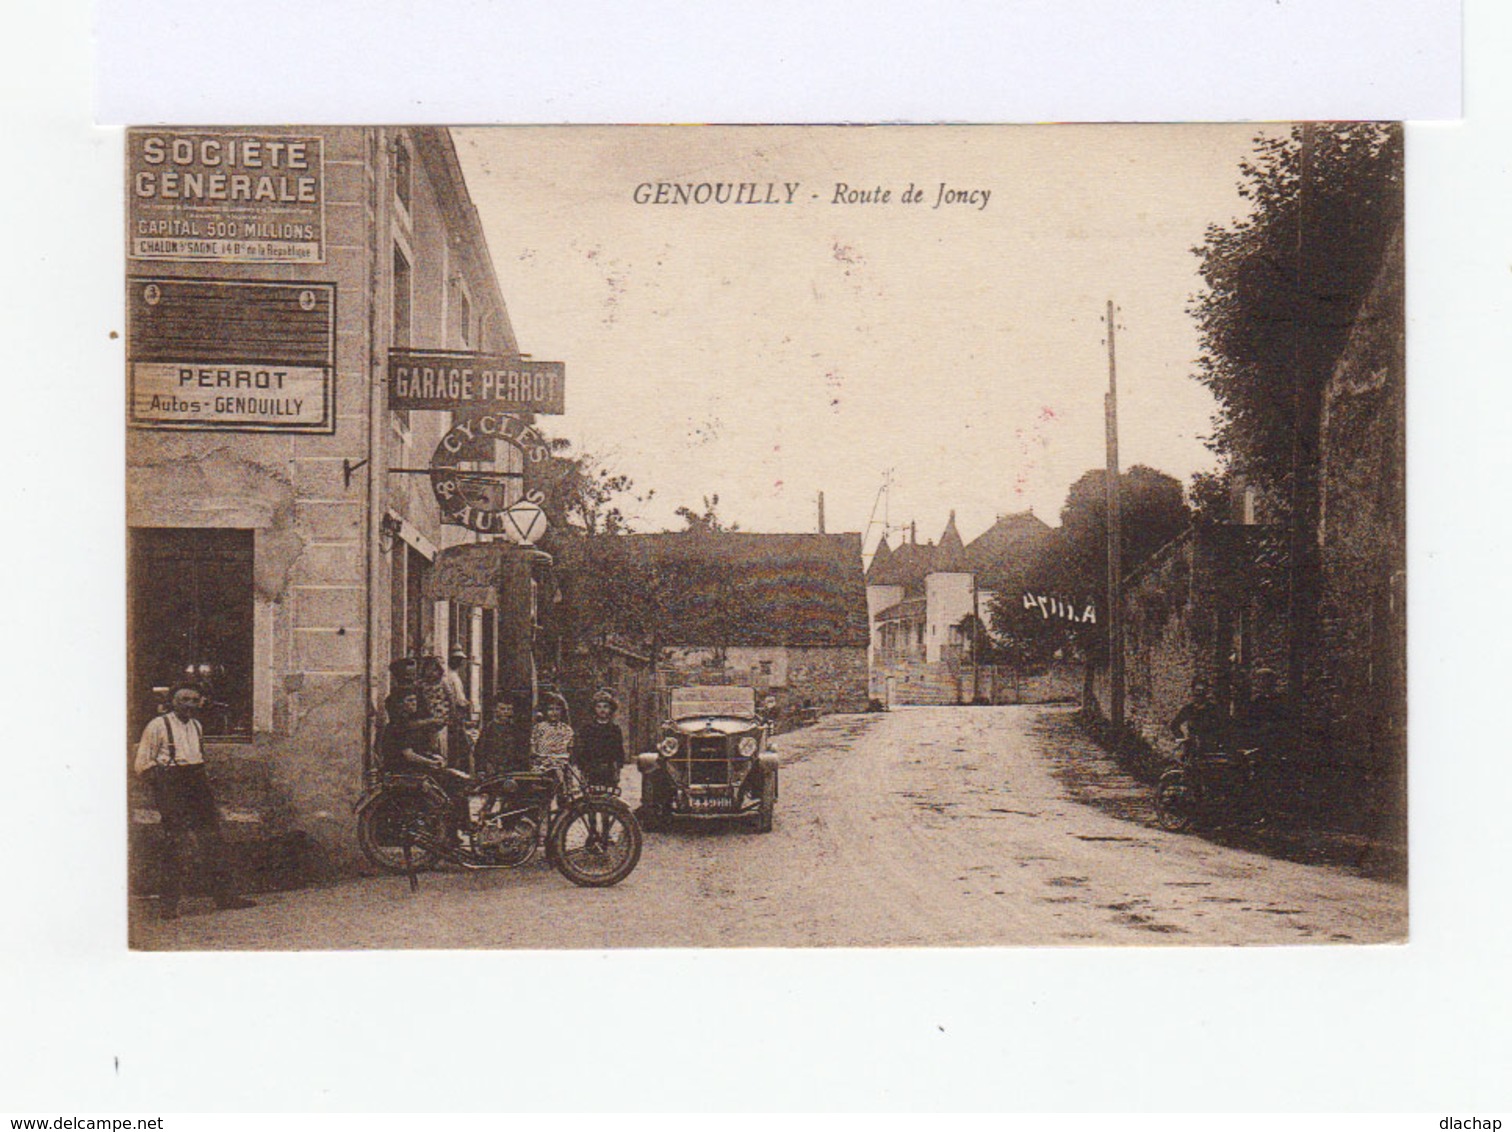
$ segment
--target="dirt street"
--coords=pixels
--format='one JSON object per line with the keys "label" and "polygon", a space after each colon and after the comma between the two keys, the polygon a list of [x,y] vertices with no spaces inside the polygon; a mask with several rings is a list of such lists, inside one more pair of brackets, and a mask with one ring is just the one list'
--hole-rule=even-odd
{"label": "dirt street", "polygon": [[[1331,867],[1280,860],[1157,829],[1147,806],[1125,805],[1119,818],[1072,799],[1055,772],[1067,753],[1053,748],[1064,708],[905,708],[883,715],[835,717],[777,740],[784,762],[775,831],[763,836],[739,826],[691,823],[648,836],[639,869],[616,889],[581,891],[539,862],[514,871],[425,873],[418,893],[410,894],[403,878],[368,878],[297,892],[262,896],[255,910],[215,913],[195,908],[175,923],[157,923],[147,901],[133,907],[133,944],[150,949],[425,948],[580,948],[657,947],[1379,943],[1404,940],[1407,920],[1407,889]],[[638,774],[625,771],[628,799],[636,802]]]}

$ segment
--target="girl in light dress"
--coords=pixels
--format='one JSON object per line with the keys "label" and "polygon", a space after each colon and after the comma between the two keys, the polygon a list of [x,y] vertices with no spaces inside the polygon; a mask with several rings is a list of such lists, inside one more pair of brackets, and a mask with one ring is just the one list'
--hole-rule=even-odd
{"label": "girl in light dress", "polygon": [[575,741],[574,731],[566,717],[567,713],[565,701],[559,696],[553,694],[546,698],[543,707],[545,718],[534,725],[531,734],[531,759],[537,769],[549,769],[562,778],[573,752]]}

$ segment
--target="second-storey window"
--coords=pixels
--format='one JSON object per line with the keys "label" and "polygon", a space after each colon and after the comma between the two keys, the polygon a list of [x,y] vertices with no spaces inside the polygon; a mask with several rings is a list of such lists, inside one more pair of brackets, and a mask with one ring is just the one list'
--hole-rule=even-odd
{"label": "second-storey window", "polygon": [[[396,245],[393,252],[393,311],[392,344],[397,347],[408,347],[411,343],[412,315],[412,272],[410,263],[400,248]],[[409,428],[409,410],[395,410],[394,414],[404,428]]]}
{"label": "second-storey window", "polygon": [[407,214],[412,212],[412,167],[410,154],[407,144],[402,140],[396,140],[394,147],[393,173],[395,196]]}

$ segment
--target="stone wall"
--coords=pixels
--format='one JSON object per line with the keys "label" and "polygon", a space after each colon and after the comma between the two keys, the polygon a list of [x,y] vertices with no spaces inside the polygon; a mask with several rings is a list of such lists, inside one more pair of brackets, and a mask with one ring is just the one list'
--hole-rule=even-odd
{"label": "stone wall", "polygon": [[[127,522],[139,528],[236,528],[253,530],[253,732],[247,741],[207,743],[206,764],[243,871],[260,872],[263,846],[299,843],[306,859],[289,863],[296,873],[319,873],[354,858],[351,809],[360,791],[365,712],[364,538],[365,478],[345,482],[341,461],[361,462],[367,454],[371,358],[366,297],[370,290],[370,138],[363,128],[324,129],[325,263],[292,265],[219,265],[212,274],[230,280],[330,282],[336,284],[335,431],[329,435],[127,430]],[[127,278],[208,275],[206,264],[131,261]],[[138,782],[132,782],[133,825],[150,827],[155,815]],[[149,853],[155,830],[139,827],[133,848]]]}
{"label": "stone wall", "polygon": [[871,698],[889,706],[938,706],[968,704],[980,699],[995,704],[1068,702],[1078,700],[1082,685],[1082,671],[1079,665],[1056,663],[1042,671],[1018,673],[1007,667],[982,667],[979,680],[971,666],[947,661],[928,663],[916,655],[882,653],[872,665],[869,680]]}
{"label": "stone wall", "polygon": [[[1235,708],[1246,700],[1251,672],[1268,667],[1284,681],[1287,638],[1284,532],[1266,526],[1220,525],[1193,529],[1163,549],[1125,582],[1125,723],[1158,750],[1175,751],[1167,724],[1190,696],[1195,679],[1207,679],[1219,700]],[[1093,688],[1102,716],[1110,714],[1110,688],[1106,668],[1097,671]]]}
{"label": "stone wall", "polygon": [[1319,529],[1321,581],[1318,705],[1331,746],[1362,771],[1401,779],[1405,772],[1406,743],[1405,476],[1405,375],[1401,232],[1397,232],[1376,285],[1362,309],[1348,345],[1325,392],[1322,422]]}
{"label": "stone wall", "polygon": [[[747,664],[736,666],[728,662],[734,649],[683,648],[670,650],[659,669],[659,680],[664,688],[704,684],[725,684],[754,687],[758,701],[769,693],[777,698],[779,715],[791,718],[807,704],[815,715],[866,711],[867,705],[867,651],[865,647],[812,647],[780,646],[781,658],[774,658],[774,672],[779,669],[785,673],[785,683],[779,686],[767,681]],[[742,650],[742,659],[754,650],[747,649]]]}

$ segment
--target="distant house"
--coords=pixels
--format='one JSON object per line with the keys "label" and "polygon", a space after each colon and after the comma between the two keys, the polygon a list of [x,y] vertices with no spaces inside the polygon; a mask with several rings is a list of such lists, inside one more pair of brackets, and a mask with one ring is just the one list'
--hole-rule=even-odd
{"label": "distant house", "polygon": [[866,575],[866,595],[869,624],[869,695],[886,703],[954,703],[972,699],[971,675],[962,671],[974,660],[969,617],[991,628],[990,602],[999,591],[1015,589],[1050,528],[1030,512],[1000,516],[990,528],[969,544],[962,543],[953,510],[938,543],[920,544],[912,538],[893,550],[885,536],[874,554]]}
{"label": "distant house", "polygon": [[628,535],[612,540],[618,568],[630,572],[654,617],[647,624],[645,645],[655,647],[658,682],[665,688],[697,683],[737,684],[755,688],[759,698],[775,695],[780,710],[789,713],[808,707],[815,713],[862,711],[867,707],[867,601],[862,569],[861,537],[858,533],[820,534],[759,533],[736,531]]}

